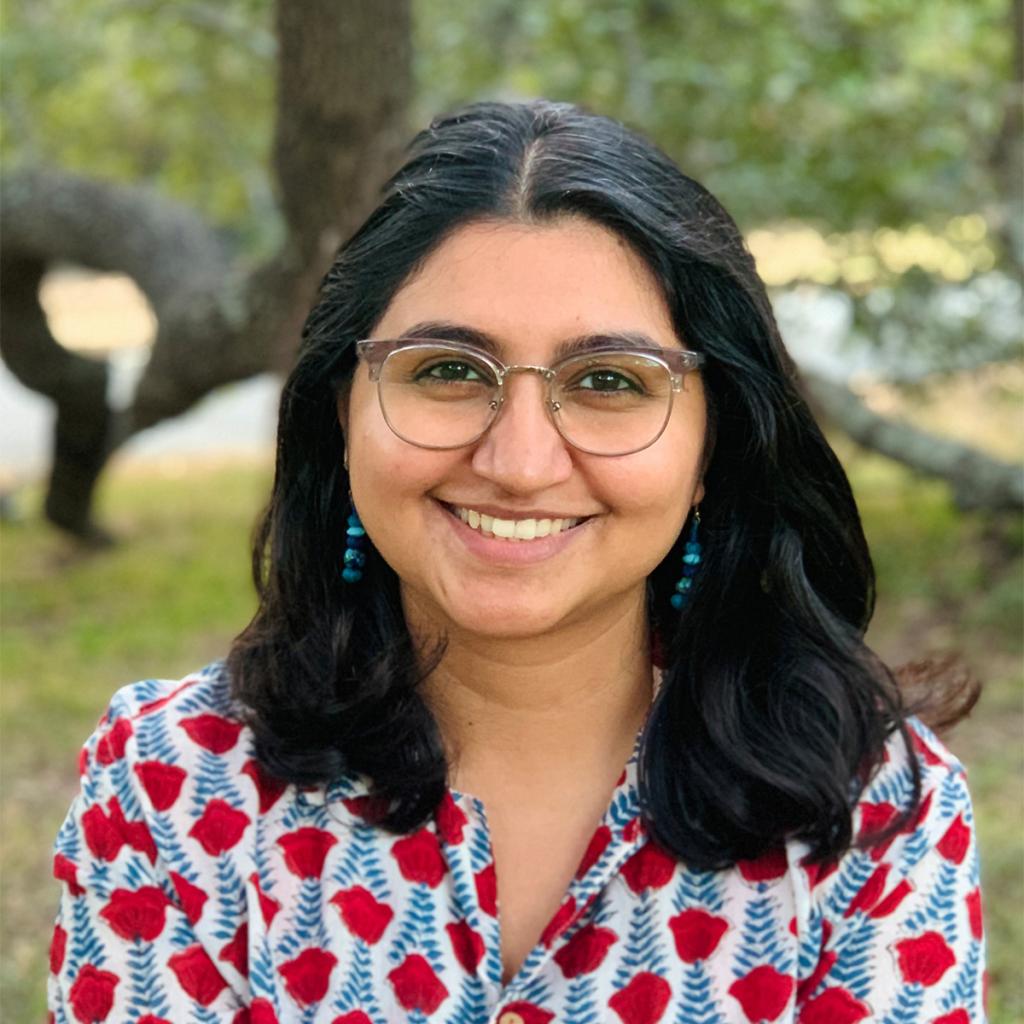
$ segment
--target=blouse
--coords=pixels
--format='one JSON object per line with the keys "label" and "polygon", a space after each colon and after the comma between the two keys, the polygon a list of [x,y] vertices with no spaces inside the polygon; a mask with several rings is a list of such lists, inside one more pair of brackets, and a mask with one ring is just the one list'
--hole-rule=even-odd
{"label": "blouse", "polygon": [[[225,668],[219,662],[179,682],[146,680],[120,689],[80,756],[81,788],[58,835],[54,869],[63,889],[50,953],[49,1004],[54,1022],[383,1024],[426,1021],[456,1024],[655,1024],[926,1022],[952,1024],[981,1021],[984,947],[973,818],[962,766],[920,722],[911,721],[914,746],[923,777],[923,800],[915,816],[890,839],[846,853],[834,866],[807,866],[800,841],[721,871],[693,870],[648,838],[640,813],[634,752],[560,905],[515,976],[502,984],[500,901],[484,806],[471,796],[448,791],[429,823],[404,837],[375,826],[369,779],[353,775],[317,788],[289,785],[266,775],[253,755],[253,738],[232,700]],[[912,774],[904,744],[896,739],[856,805],[855,827],[872,833],[893,820],[911,792]]]}

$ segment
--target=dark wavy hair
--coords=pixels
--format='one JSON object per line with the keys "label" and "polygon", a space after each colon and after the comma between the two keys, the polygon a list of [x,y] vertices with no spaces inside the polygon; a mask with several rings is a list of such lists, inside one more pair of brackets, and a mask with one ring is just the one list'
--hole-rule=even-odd
{"label": "dark wavy hair", "polygon": [[[648,611],[664,664],[664,678],[645,727],[640,756],[641,800],[651,831],[663,845],[694,867],[717,868],[754,857],[792,837],[806,841],[813,861],[833,859],[853,843],[851,807],[895,730],[911,747],[898,685],[862,641],[875,601],[872,565],[848,480],[802,396],[753,261],[733,220],[712,195],[645,139],[612,120],[561,103],[480,103],[436,120],[412,141],[407,161],[386,185],[381,203],[337,255],[305,326],[299,358],[282,392],[273,496],[255,535],[253,565],[260,610],[229,653],[231,684],[255,732],[257,757],[269,773],[300,784],[322,783],[351,772],[368,775],[380,800],[382,826],[404,833],[426,822],[443,796],[448,770],[438,726],[418,687],[442,653],[415,650],[405,625],[394,571],[371,549],[361,585],[351,588],[341,578],[349,488],[335,401],[356,365],[353,341],[370,336],[398,289],[452,231],[473,221],[492,220],[545,224],[566,216],[586,217],[628,241],[659,281],[678,336],[708,359],[703,374],[714,433],[701,509],[705,557],[688,606],[680,615],[670,608],[683,537],[649,578]],[[921,794],[914,756],[915,775],[910,815]]]}

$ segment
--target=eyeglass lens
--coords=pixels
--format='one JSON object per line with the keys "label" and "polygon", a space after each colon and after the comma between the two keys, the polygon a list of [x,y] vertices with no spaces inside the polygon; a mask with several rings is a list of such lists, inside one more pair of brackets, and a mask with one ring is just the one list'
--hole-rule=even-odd
{"label": "eyeglass lens", "polygon": [[[551,414],[562,436],[572,445],[595,454],[625,454],[642,449],[659,437],[672,407],[672,375],[666,366],[653,357],[623,351],[611,354],[583,354],[559,364],[549,392]],[[379,381],[381,407],[393,432],[413,444],[435,448],[457,448],[478,440],[499,412],[501,389],[496,369],[486,361],[441,344],[411,346],[390,353],[382,365]]]}

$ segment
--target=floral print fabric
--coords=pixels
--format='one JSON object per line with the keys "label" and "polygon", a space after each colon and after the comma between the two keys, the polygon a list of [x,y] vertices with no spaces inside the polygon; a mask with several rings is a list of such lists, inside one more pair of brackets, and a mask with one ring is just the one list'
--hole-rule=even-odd
{"label": "floral print fabric", "polygon": [[[469,796],[448,792],[430,824],[405,837],[375,828],[367,780],[353,776],[325,787],[303,789],[268,778],[252,755],[252,737],[232,705],[224,668],[216,664],[181,682],[146,681],[121,689],[81,755],[82,788],[58,836],[53,872],[64,886],[50,956],[49,1004],[54,1022],[384,1024],[403,1021],[514,1024],[791,1022],[841,1024],[871,1021],[961,1024],[982,1020],[983,937],[972,813],[961,766],[922,725],[912,722],[925,800],[915,818],[889,841],[849,853],[829,868],[805,867],[799,842],[720,873],[689,870],[649,840],[640,819],[634,761],[629,762],[560,907],[515,977],[503,985],[499,930],[500,880],[495,876],[484,806]],[[910,792],[911,776],[902,743],[895,741],[856,809],[856,827],[873,832],[895,816]]]}

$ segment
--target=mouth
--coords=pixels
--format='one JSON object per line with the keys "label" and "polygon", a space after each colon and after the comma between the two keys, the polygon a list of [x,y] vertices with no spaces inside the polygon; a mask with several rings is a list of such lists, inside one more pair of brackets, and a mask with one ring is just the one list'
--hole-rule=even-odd
{"label": "mouth", "polygon": [[469,507],[459,506],[441,502],[442,506],[453,516],[461,520],[465,525],[487,537],[511,541],[527,542],[565,533],[579,526],[592,517],[587,517],[503,518],[494,516]]}

